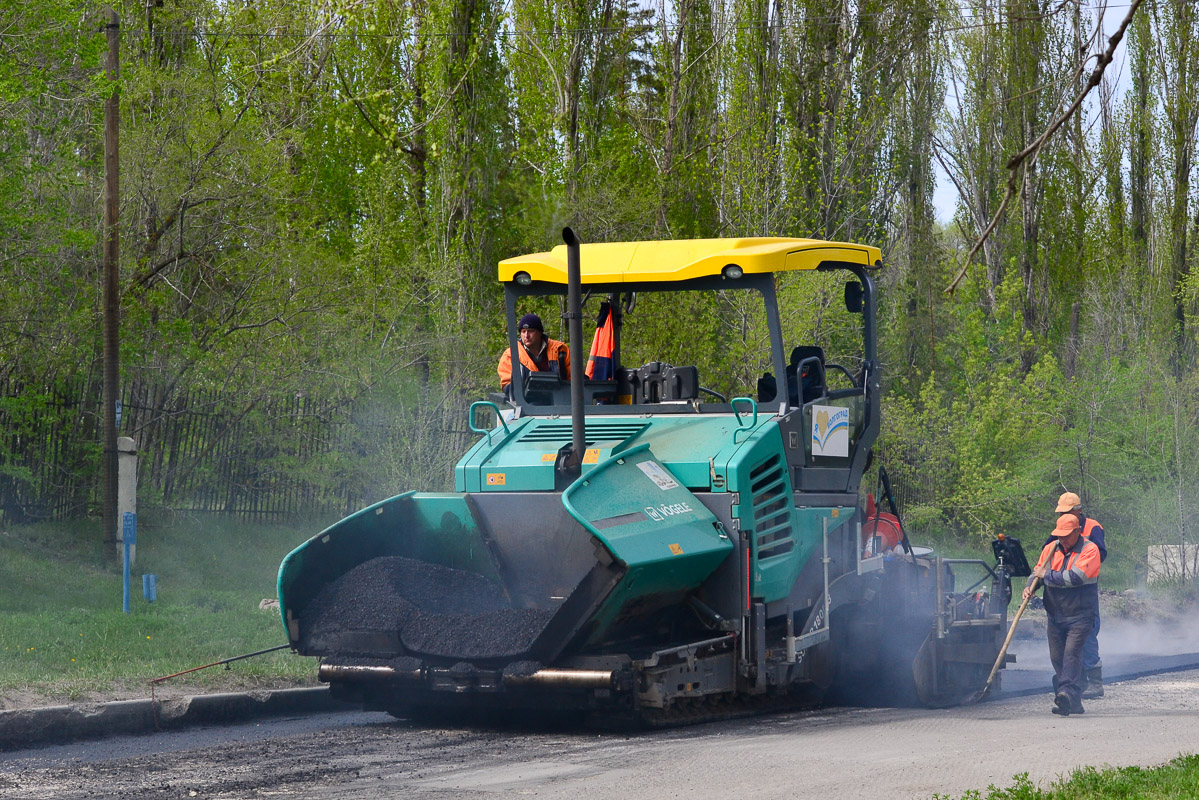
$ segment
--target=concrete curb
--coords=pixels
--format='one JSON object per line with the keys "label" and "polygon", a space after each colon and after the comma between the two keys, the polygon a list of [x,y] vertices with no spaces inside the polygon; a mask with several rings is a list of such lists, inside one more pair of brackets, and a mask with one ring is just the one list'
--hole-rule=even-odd
{"label": "concrete curb", "polygon": [[353,710],[353,706],[334,700],[327,686],[252,692],[211,694],[157,701],[149,699],[118,701],[89,706],[64,705],[4,711],[0,711],[0,752],[47,744],[60,744],[79,740],[124,735],[138,735],[205,724],[224,724],[253,718],[302,713],[306,714]]}

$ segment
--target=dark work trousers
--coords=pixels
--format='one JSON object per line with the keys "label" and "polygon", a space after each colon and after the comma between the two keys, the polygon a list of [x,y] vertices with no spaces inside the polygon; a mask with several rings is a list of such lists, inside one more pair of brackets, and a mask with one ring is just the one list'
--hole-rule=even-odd
{"label": "dark work trousers", "polygon": [[1100,618],[1096,615],[1093,629],[1084,645],[1083,654],[1083,666],[1084,670],[1090,670],[1102,666],[1099,650],[1097,638],[1100,628]]}
{"label": "dark work trousers", "polygon": [[1047,626],[1047,635],[1051,662],[1055,671],[1055,678],[1054,682],[1057,692],[1065,692],[1076,706],[1081,702],[1083,663],[1083,648],[1095,625],[1095,618],[1091,615],[1061,619],[1049,618]]}

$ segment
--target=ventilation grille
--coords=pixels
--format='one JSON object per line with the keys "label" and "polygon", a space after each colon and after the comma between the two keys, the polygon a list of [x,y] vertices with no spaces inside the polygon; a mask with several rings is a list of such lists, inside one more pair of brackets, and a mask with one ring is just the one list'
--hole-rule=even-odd
{"label": "ventilation grille", "polygon": [[[589,445],[602,440],[614,440],[621,441],[638,435],[649,426],[645,423],[595,423],[586,425],[584,437]],[[572,441],[572,427],[570,422],[543,424],[521,437],[521,441],[541,443],[568,443]]]}
{"label": "ventilation grille", "polygon": [[791,527],[791,501],[786,473],[782,460],[778,455],[774,455],[750,471],[753,523],[759,561],[787,554],[795,548]]}

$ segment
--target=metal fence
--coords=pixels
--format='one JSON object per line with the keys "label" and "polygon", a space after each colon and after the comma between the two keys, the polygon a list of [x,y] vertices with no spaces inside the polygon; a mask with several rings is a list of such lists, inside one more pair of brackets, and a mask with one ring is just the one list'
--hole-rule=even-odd
{"label": "metal fence", "polygon": [[[133,437],[138,451],[139,505],[183,511],[221,513],[257,521],[283,520],[304,514],[343,513],[359,506],[370,491],[355,465],[370,453],[362,445],[363,432],[352,423],[352,410],[303,396],[252,399],[204,390],[172,391],[162,385],[134,384],[124,387],[119,435]],[[78,380],[49,388],[0,382],[0,522],[11,524],[82,517],[98,512],[101,500],[100,386],[96,381]]]}

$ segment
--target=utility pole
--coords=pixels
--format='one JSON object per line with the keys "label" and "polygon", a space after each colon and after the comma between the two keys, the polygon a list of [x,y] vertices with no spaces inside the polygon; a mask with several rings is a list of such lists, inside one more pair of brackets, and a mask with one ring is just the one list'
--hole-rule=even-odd
{"label": "utility pole", "polygon": [[120,19],[115,10],[110,9],[106,29],[108,48],[107,76],[113,85],[112,92],[105,104],[105,132],[104,143],[105,187],[103,268],[104,276],[103,299],[103,420],[102,427],[103,449],[103,519],[105,551],[112,561],[116,560],[118,487],[117,417],[119,367],[119,243],[118,220],[119,188],[119,57]]}

